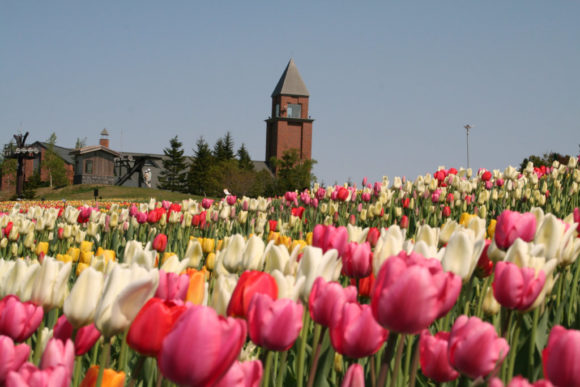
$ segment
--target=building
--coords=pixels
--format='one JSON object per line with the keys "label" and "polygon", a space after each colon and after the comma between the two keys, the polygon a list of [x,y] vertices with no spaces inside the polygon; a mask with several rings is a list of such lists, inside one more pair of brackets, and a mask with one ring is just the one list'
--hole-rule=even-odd
{"label": "building", "polygon": [[271,115],[266,121],[266,163],[273,169],[271,158],[281,158],[285,152],[291,149],[296,149],[301,159],[311,159],[312,153],[312,124],[314,120],[309,116],[309,93],[294,62],[291,58],[271,96],[272,100]]}

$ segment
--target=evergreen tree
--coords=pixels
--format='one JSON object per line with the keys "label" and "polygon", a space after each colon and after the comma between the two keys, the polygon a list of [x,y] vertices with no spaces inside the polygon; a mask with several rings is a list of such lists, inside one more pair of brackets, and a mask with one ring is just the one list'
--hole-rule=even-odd
{"label": "evergreen tree", "polygon": [[214,146],[213,155],[216,161],[219,162],[232,160],[235,158],[234,149],[234,144],[230,132],[227,132],[223,138],[218,139]]}
{"label": "evergreen tree", "polygon": [[297,149],[291,149],[283,153],[282,159],[277,159],[273,158],[271,162],[276,166],[277,176],[275,183],[275,186],[273,190],[275,194],[282,194],[287,191],[300,190],[310,187],[311,183],[316,179],[311,173],[312,167],[316,162],[315,160],[307,159],[300,159]]}
{"label": "evergreen tree", "polygon": [[54,149],[57,138],[56,134],[53,132],[47,141],[47,148],[44,155],[43,168],[48,172],[49,180],[49,186],[52,187],[54,186],[59,187],[68,185],[69,181],[67,177],[67,173],[64,160],[55,153]]}
{"label": "evergreen tree", "polygon": [[186,187],[186,159],[184,155],[184,150],[181,148],[183,144],[179,141],[177,136],[176,136],[170,140],[170,147],[164,149],[164,153],[167,159],[163,160],[163,170],[160,174],[159,179],[161,189],[180,192],[184,192]]}
{"label": "evergreen tree", "polygon": [[196,147],[189,170],[188,178],[189,192],[198,195],[205,195],[208,189],[209,171],[214,162],[214,158],[209,146],[202,136],[200,137],[196,143]]}
{"label": "evergreen tree", "polygon": [[239,148],[237,152],[238,162],[239,168],[243,170],[251,171],[254,169],[254,165],[251,159],[249,154],[246,149],[244,144],[242,143],[241,147]]}

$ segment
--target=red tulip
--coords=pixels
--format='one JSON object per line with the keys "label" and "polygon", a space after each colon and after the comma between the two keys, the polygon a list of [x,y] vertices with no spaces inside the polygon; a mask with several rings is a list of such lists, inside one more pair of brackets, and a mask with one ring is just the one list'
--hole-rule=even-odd
{"label": "red tulip", "polygon": [[[537,381],[533,383],[529,383],[529,381],[521,376],[518,375],[511,379],[511,380],[507,387],[553,387],[553,384],[546,380],[542,379]],[[489,387],[504,387],[503,383],[500,379],[496,378],[492,378],[489,384]]]}
{"label": "red tulip", "polygon": [[44,314],[42,306],[38,306],[30,302],[26,302],[22,303],[17,296],[9,295],[0,300],[0,334],[11,337],[16,342],[21,342],[29,338],[36,330],[42,321]]}
{"label": "red tulip", "polygon": [[336,195],[338,200],[342,201],[343,202],[347,200],[349,196],[349,191],[345,187],[341,187],[337,190],[337,194]]}
{"label": "red tulip", "polygon": [[276,231],[277,223],[277,221],[275,220],[268,220],[269,228],[270,231]]}
{"label": "red tulip", "polygon": [[476,317],[469,318],[463,314],[455,322],[450,333],[448,351],[448,359],[452,367],[473,379],[487,375],[503,362],[508,353],[510,348],[506,340],[498,336],[493,325],[482,321]]}
{"label": "red tulip", "polygon": [[257,345],[275,351],[285,351],[292,347],[302,328],[303,309],[302,305],[289,299],[283,299],[273,300],[269,295],[265,294],[256,293],[252,299],[247,312],[247,318],[249,335],[252,341]]}
{"label": "red tulip", "polygon": [[450,366],[447,355],[448,347],[449,332],[437,332],[434,336],[430,334],[428,330],[425,330],[421,333],[419,345],[421,370],[425,376],[439,383],[442,383],[455,380],[460,374]]}
{"label": "red tulip", "polygon": [[330,336],[332,345],[336,351],[351,358],[359,358],[369,356],[377,352],[388,336],[388,331],[381,327],[373,317],[371,309],[369,305],[361,305],[355,302],[348,302],[343,305],[341,316],[330,329]]}
{"label": "red tulip", "polygon": [[445,217],[449,217],[451,214],[451,210],[449,206],[444,206],[442,212],[442,216]]}
{"label": "red tulip", "polygon": [[213,387],[259,387],[262,377],[263,372],[262,363],[258,360],[254,360],[252,361],[243,362],[235,361],[234,363],[227,372]]}
{"label": "red tulip", "polygon": [[477,263],[476,272],[478,276],[483,278],[488,277],[492,273],[494,268],[493,263],[489,258],[487,254],[489,247],[491,243],[491,240],[487,239],[485,241],[485,246],[483,250]]}
{"label": "red tulip", "polygon": [[6,226],[3,230],[4,235],[7,239],[13,227],[13,222],[8,222]]}
{"label": "red tulip", "polygon": [[326,327],[330,327],[335,320],[339,319],[342,312],[342,307],[345,302],[356,302],[357,292],[355,286],[349,286],[345,289],[337,282],[326,282],[323,277],[319,277],[314,281],[309,298],[309,309],[312,320]]}
{"label": "red tulip", "polygon": [[348,368],[340,387],[365,387],[364,375],[364,371],[361,365],[357,363],[354,363]]}
{"label": "red tulip", "polygon": [[177,384],[203,386],[211,385],[220,379],[228,370],[237,358],[246,338],[246,324],[243,320],[219,316],[212,308],[201,306],[192,306],[185,311],[163,342],[161,351],[158,356],[158,363],[163,375]]}
{"label": "red tulip", "polygon": [[543,349],[542,356],[544,376],[548,379],[556,386],[580,386],[580,369],[578,366],[578,359],[580,359],[580,330],[567,329],[558,325],[553,327],[550,333],[547,346]]}
{"label": "red tulip", "polygon": [[186,299],[190,279],[188,275],[184,274],[180,275],[162,270],[159,270],[159,284],[154,297],[166,300],[180,300],[185,301]]}
{"label": "red tulip", "polygon": [[489,181],[492,177],[492,173],[489,171],[484,171],[481,176],[481,180],[485,182]]}
{"label": "red tulip", "polygon": [[157,235],[154,239],[152,247],[157,251],[160,252],[164,252],[166,248],[167,244],[167,237],[166,235],[161,233]]}
{"label": "red tulip", "polygon": [[274,277],[267,273],[259,271],[246,271],[241,275],[233,292],[226,312],[228,316],[245,318],[247,314],[248,308],[252,298],[257,293],[263,293],[269,295],[272,299],[276,299],[278,295],[278,288]]}
{"label": "red tulip", "polygon": [[405,229],[409,227],[409,220],[407,216],[408,215],[403,215],[400,222],[400,228]]}
{"label": "red tulip", "polygon": [[171,300],[166,300],[158,298],[151,298],[140,310],[130,327],[127,337],[127,344],[142,355],[155,357],[161,349],[162,343],[165,338],[174,326],[179,317],[187,310],[186,306]]}
{"label": "red tulip", "polygon": [[[81,356],[88,352],[94,345],[101,335],[94,323],[78,329],[75,338],[74,347],[76,356]],[[53,337],[59,339],[64,342],[72,338],[73,331],[73,327],[67,319],[65,315],[59,317],[53,329]]]}
{"label": "red tulip", "polygon": [[371,301],[373,314],[377,320],[383,327],[396,332],[414,334],[426,328],[436,319],[445,315],[455,303],[461,289],[461,278],[450,272],[444,272],[439,261],[435,259],[426,259],[421,254],[413,253],[408,256],[404,251],[397,256],[389,257],[383,264],[376,279]]}
{"label": "red tulip", "polygon": [[[375,280],[375,276],[372,270],[370,275],[366,277],[358,279],[358,293],[360,297],[367,297],[367,298],[371,296],[371,292],[374,286]],[[357,279],[351,278],[350,283],[355,286],[357,286]]]}
{"label": "red tulip", "polygon": [[370,227],[367,236],[366,241],[370,243],[371,247],[375,247],[380,237],[380,232],[378,228],[374,227]]}
{"label": "red tulip", "polygon": [[342,255],[342,273],[347,276],[353,278],[361,278],[369,276],[372,271],[372,254],[370,245],[368,242],[362,243],[351,242],[346,245]]}
{"label": "red tulip", "polygon": [[495,267],[495,276],[492,284],[494,297],[501,305],[511,309],[526,310],[532,305],[542,290],[545,282],[545,274],[541,269],[536,276],[535,269],[527,267],[521,268],[511,262],[499,261]]}
{"label": "red tulip", "polygon": [[534,238],[536,230],[536,217],[531,213],[522,213],[506,210],[504,210],[497,219],[495,230],[494,239],[497,246],[501,249],[506,249],[510,247],[517,238],[519,238],[526,242],[531,242]]}
{"label": "red tulip", "polygon": [[30,347],[26,344],[15,345],[12,339],[6,336],[0,336],[0,385],[4,385],[4,384],[9,372],[18,370],[24,363],[27,360],[30,353]]}

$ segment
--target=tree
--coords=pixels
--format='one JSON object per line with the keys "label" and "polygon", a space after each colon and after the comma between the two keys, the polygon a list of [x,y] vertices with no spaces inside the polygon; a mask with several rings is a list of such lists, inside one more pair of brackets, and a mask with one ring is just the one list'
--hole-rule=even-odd
{"label": "tree", "polygon": [[170,147],[164,149],[164,154],[167,158],[163,160],[163,169],[159,176],[160,188],[171,191],[184,192],[186,191],[186,159],[184,155],[184,151],[182,148],[182,143],[178,140],[178,136],[176,136],[170,140]]}
{"label": "tree", "polygon": [[246,149],[244,144],[242,143],[241,147],[237,150],[238,164],[239,168],[243,170],[251,171],[254,169],[254,165],[251,159],[249,154]]}
{"label": "tree", "polygon": [[523,172],[527,166],[528,162],[531,161],[535,167],[547,166],[552,166],[553,162],[557,161],[561,164],[567,165],[570,157],[569,155],[562,155],[559,153],[551,151],[553,152],[545,153],[541,156],[531,155],[525,158],[521,163],[519,169],[520,172]]}
{"label": "tree", "polygon": [[214,146],[213,155],[216,161],[219,162],[231,160],[235,159],[234,148],[234,144],[230,132],[227,132],[223,138],[219,138]]}
{"label": "tree", "polygon": [[64,160],[54,151],[57,138],[56,134],[53,132],[47,141],[47,148],[44,154],[43,168],[47,171],[49,179],[49,186],[52,187],[54,186],[59,187],[68,185],[69,181],[67,176],[67,172]]}
{"label": "tree", "polygon": [[84,147],[86,146],[86,142],[87,138],[85,137],[83,138],[77,138],[76,141],[75,145],[75,149],[79,149]]}
{"label": "tree", "polygon": [[310,187],[311,183],[315,180],[315,176],[311,174],[312,167],[317,161],[310,159],[300,159],[297,149],[291,149],[285,152],[284,152],[281,159],[272,158],[271,162],[275,167],[277,172],[277,176],[273,190],[275,194],[281,194],[287,191],[300,190]]}
{"label": "tree", "polygon": [[205,195],[208,189],[208,176],[209,170],[214,161],[214,158],[208,144],[203,137],[200,137],[196,143],[196,149],[194,149],[194,155],[189,169],[188,178],[189,192],[198,195]]}

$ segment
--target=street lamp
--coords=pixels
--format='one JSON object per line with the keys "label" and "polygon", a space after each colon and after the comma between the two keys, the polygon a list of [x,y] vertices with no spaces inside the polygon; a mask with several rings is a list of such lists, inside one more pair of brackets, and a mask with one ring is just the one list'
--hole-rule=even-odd
{"label": "street lamp", "polygon": [[467,166],[468,170],[470,168],[469,157],[469,132],[472,127],[471,125],[467,124],[463,126],[466,130],[466,140]]}

